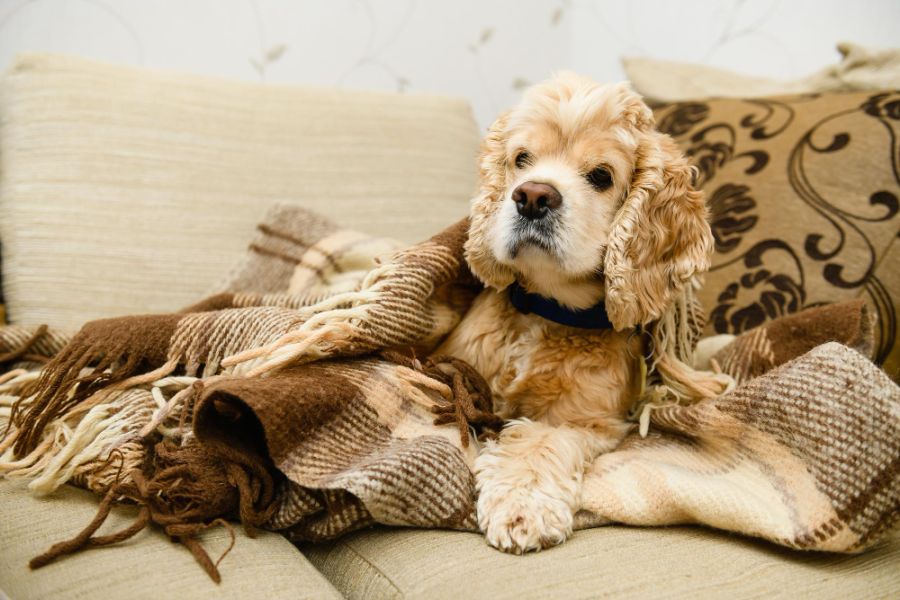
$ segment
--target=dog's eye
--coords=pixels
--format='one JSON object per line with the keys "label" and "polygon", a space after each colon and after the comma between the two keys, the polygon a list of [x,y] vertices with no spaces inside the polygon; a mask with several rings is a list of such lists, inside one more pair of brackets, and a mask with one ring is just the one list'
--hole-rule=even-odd
{"label": "dog's eye", "polygon": [[588,173],[586,177],[590,184],[598,190],[602,191],[610,187],[613,183],[611,174],[607,168],[603,167],[597,167]]}
{"label": "dog's eye", "polygon": [[522,151],[515,157],[515,164],[517,168],[521,169],[530,164],[532,159],[531,155],[526,151]]}

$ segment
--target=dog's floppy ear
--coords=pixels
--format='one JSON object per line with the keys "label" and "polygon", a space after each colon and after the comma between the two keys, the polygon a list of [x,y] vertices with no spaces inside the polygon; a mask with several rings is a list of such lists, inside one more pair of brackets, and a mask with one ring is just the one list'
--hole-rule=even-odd
{"label": "dog's floppy ear", "polygon": [[465,257],[473,274],[487,286],[502,290],[514,282],[515,276],[511,270],[498,262],[491,249],[489,228],[490,218],[500,207],[506,185],[508,157],[506,149],[508,112],[500,115],[492,125],[482,143],[479,163],[480,177],[478,194],[472,203],[471,218],[468,238],[465,244]]}
{"label": "dog's floppy ear", "polygon": [[685,285],[689,285],[693,276],[709,269],[713,238],[707,219],[707,211],[702,193],[692,187],[693,170],[670,137],[648,128],[640,132],[634,170],[626,198],[612,224],[605,261],[606,307],[611,321],[618,330],[658,320]]}

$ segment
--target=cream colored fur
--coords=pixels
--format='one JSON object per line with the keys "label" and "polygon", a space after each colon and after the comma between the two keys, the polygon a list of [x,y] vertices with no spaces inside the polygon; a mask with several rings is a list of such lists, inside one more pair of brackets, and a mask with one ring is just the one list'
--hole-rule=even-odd
{"label": "cream colored fur", "polygon": [[491,544],[501,550],[518,553],[561,543],[572,533],[573,516],[579,504],[582,473],[592,458],[615,447],[630,429],[623,416],[638,392],[637,363],[641,354],[640,339],[623,332],[586,330],[579,332],[532,315],[521,314],[510,304],[504,292],[488,289],[479,296],[463,321],[437,352],[457,356],[475,366],[492,387],[497,413],[506,418],[516,418],[503,431],[498,443],[489,443],[476,461],[479,524]]}
{"label": "cream colored fur", "polygon": [[[691,187],[692,170],[671,139],[654,130],[652,112],[626,84],[601,86],[583,77],[566,73],[528,90],[521,104],[499,117],[482,144],[480,191],[473,201],[466,258],[474,273],[488,286],[437,353],[455,355],[471,363],[489,381],[499,414],[511,420],[497,441],[488,444],[476,461],[479,524],[492,547],[517,554],[561,543],[571,534],[574,514],[578,511],[583,470],[599,454],[614,449],[630,429],[624,418],[643,388],[640,364],[646,348],[637,327],[649,326],[653,363],[674,397],[692,399],[713,396],[725,389],[725,381],[685,365],[684,318],[696,276],[709,268],[712,239],[702,194]],[[531,292],[550,297],[571,308],[588,308],[603,299],[615,330],[575,329],[519,312],[509,303],[505,290],[515,280]],[[522,182],[551,184],[564,197],[561,205],[535,231],[518,216],[512,193]],[[613,176],[610,186],[593,186],[586,174],[602,166]]]}

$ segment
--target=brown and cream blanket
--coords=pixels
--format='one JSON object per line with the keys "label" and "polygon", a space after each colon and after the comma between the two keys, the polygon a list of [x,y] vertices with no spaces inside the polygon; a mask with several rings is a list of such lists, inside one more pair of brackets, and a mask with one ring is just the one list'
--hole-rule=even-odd
{"label": "brown and cream blanket", "polygon": [[[374,523],[475,530],[472,465],[480,439],[500,428],[485,381],[462,361],[427,354],[459,320],[481,287],[466,268],[462,250],[468,228],[465,221],[410,249],[342,229],[295,206],[281,205],[269,212],[245,258],[218,293],[176,314],[134,316],[90,322],[72,337],[48,328],[0,327],[0,422],[6,429],[0,445],[0,473],[29,479],[32,492],[44,495],[69,482],[103,495],[97,518],[74,538],[56,545],[31,563],[35,568],[75,549],[118,542],[152,522],[189,548],[215,580],[219,571],[195,539],[202,529],[240,519],[245,528],[277,529],[293,541],[329,539]],[[640,525],[697,523],[763,538],[795,549],[858,552],[877,542],[900,517],[900,388],[866,357],[872,345],[870,316],[861,301],[811,309],[730,340],[704,359],[710,367],[732,375],[738,384],[723,396],[690,404],[648,399],[635,409],[635,430],[616,451],[599,457],[589,469],[576,522],[580,529],[612,522]],[[123,532],[95,535],[113,501],[136,502],[141,508],[137,521]]]}

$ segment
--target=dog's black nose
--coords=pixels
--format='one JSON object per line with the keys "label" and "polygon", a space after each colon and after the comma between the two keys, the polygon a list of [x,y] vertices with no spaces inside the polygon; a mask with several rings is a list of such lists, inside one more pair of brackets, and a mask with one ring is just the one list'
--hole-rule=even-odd
{"label": "dog's black nose", "polygon": [[549,212],[558,208],[562,203],[562,195],[552,186],[547,184],[528,181],[521,184],[512,192],[512,199],[515,203],[519,214],[530,220],[540,219],[546,216]]}

